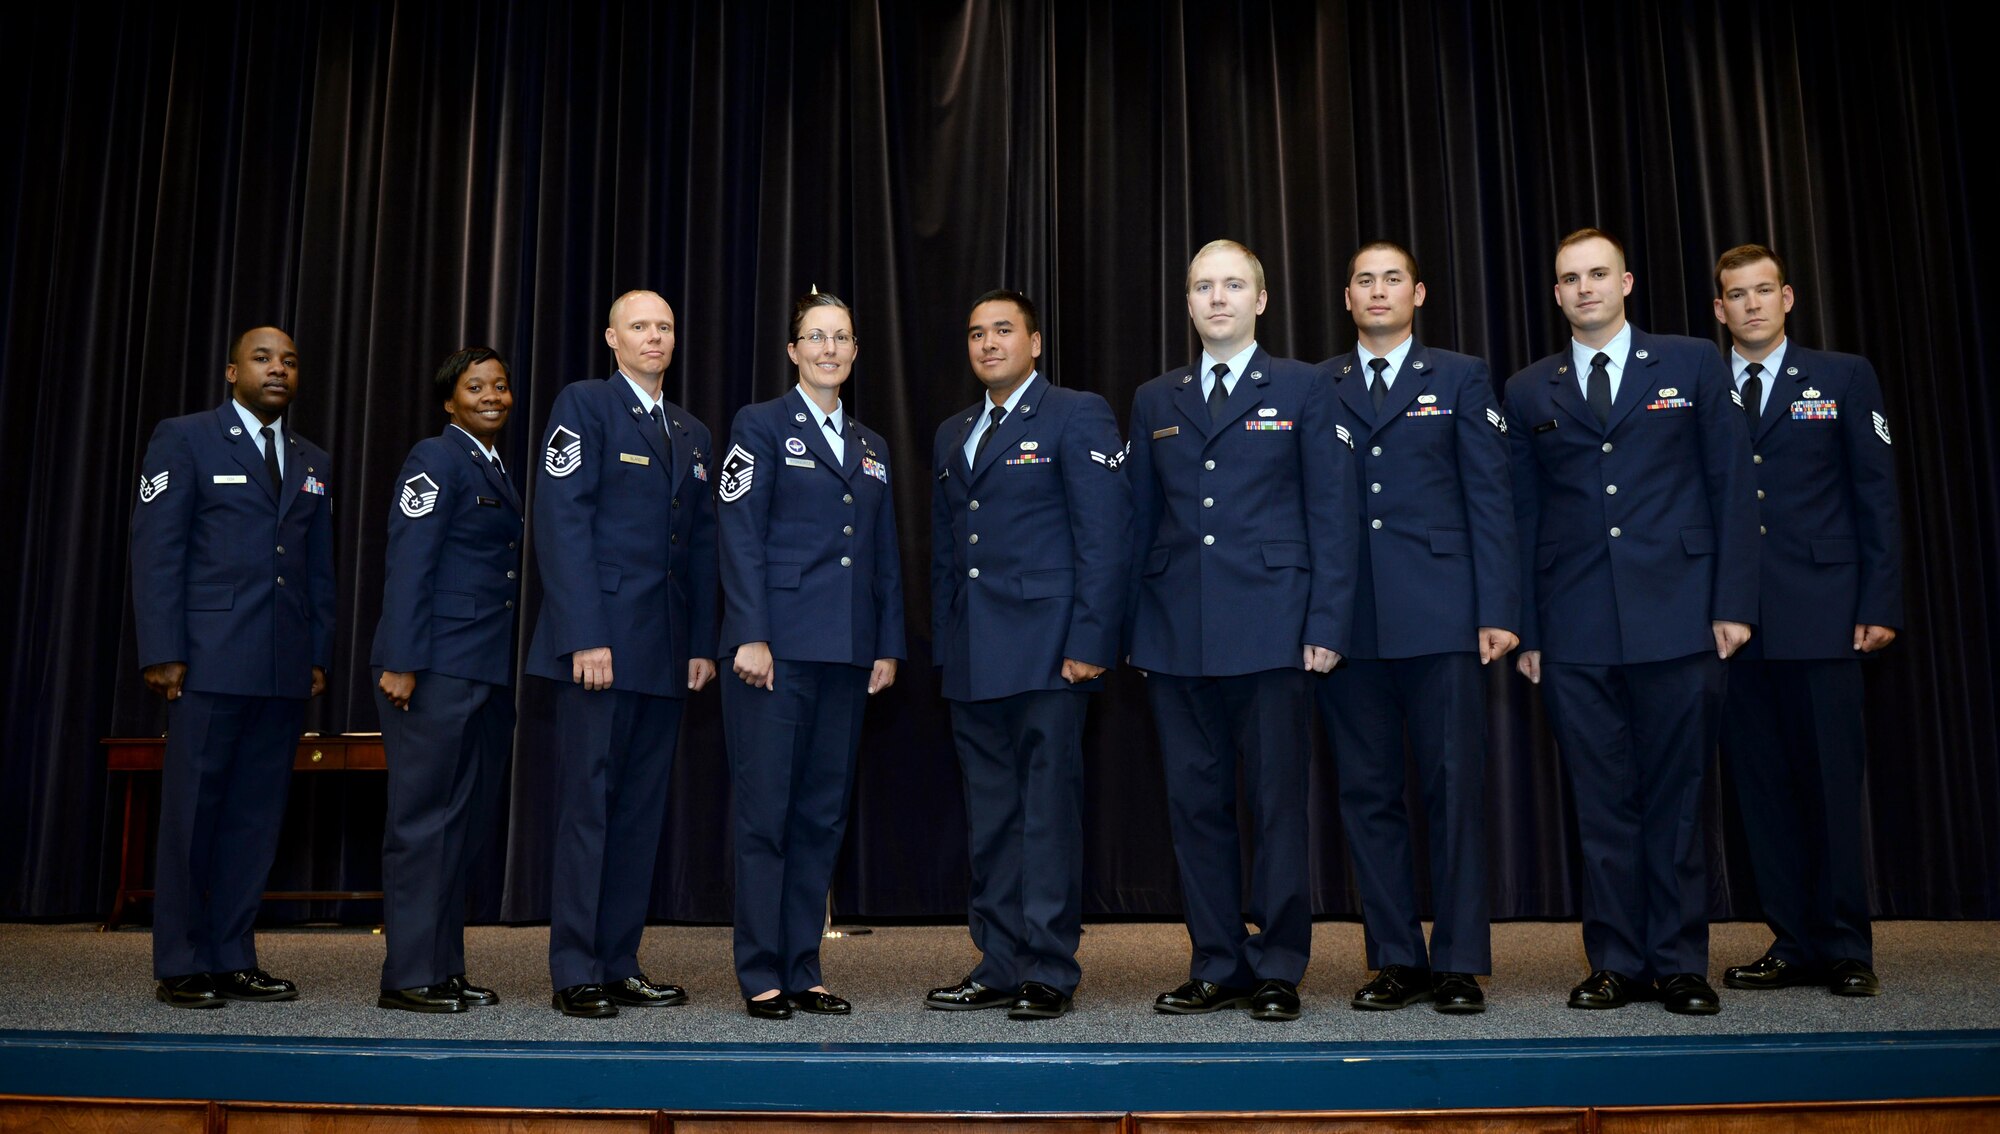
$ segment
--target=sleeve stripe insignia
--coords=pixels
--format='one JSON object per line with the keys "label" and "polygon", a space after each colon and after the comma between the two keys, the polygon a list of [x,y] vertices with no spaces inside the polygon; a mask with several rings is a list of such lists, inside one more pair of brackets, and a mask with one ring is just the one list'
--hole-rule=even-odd
{"label": "sleeve stripe insignia", "polygon": [[170,470],[161,472],[149,480],[145,475],[141,472],[139,487],[139,499],[141,503],[149,503],[156,497],[165,491],[168,486]]}
{"label": "sleeve stripe insignia", "polygon": [[1878,411],[1871,411],[1871,418],[1874,432],[1884,444],[1892,444],[1888,425],[1885,415]]}
{"label": "sleeve stripe insignia", "polygon": [[580,435],[559,424],[551,435],[545,453],[545,469],[549,475],[560,478],[570,476],[580,468],[583,462]]}
{"label": "sleeve stripe insignia", "polygon": [[1489,423],[1505,435],[1508,431],[1506,421],[1500,412],[1495,408],[1488,407],[1485,412]]}
{"label": "sleeve stripe insignia", "polygon": [[733,443],[720,466],[717,484],[718,496],[723,503],[733,503],[749,492],[753,484],[755,457],[740,445]]}
{"label": "sleeve stripe insignia", "polygon": [[420,472],[403,483],[399,498],[399,506],[403,514],[411,518],[419,518],[429,514],[434,510],[440,490],[436,482],[425,473]]}
{"label": "sleeve stripe insignia", "polygon": [[1351,432],[1344,425],[1336,424],[1336,438],[1351,449],[1355,446]]}
{"label": "sleeve stripe insignia", "polygon": [[1089,454],[1093,461],[1104,466],[1109,470],[1115,471],[1119,469],[1127,458],[1132,449],[1129,440],[1123,448],[1108,455],[1092,449]]}
{"label": "sleeve stripe insignia", "polygon": [[1738,408],[1743,408],[1745,404],[1740,390],[1731,390],[1731,396],[1734,403]]}

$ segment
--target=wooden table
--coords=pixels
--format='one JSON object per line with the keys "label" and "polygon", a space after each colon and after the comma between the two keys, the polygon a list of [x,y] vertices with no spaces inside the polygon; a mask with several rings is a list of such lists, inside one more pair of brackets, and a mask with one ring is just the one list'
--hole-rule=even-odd
{"label": "wooden table", "polygon": [[[159,791],[158,774],[164,765],[165,737],[104,737],[108,771],[123,778],[123,817],[119,877],[113,905],[101,930],[118,929],[132,900],[153,897],[154,891],[146,886],[151,846],[148,832]],[[382,772],[386,767],[384,747],[379,734],[316,736],[308,734],[299,742],[294,761],[294,772]],[[265,891],[263,900],[358,900],[381,899],[382,891]],[[142,779],[149,790],[140,790]]]}

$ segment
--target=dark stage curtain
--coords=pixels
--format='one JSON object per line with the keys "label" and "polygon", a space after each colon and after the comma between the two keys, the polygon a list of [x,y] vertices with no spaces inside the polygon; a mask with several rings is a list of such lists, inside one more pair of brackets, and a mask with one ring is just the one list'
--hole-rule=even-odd
{"label": "dark stage curtain", "polygon": [[[17,6],[0,18],[0,392],[7,425],[0,621],[0,916],[89,917],[106,906],[118,824],[97,738],[161,730],[165,713],[136,675],[126,546],[135,472],[155,421],[219,403],[224,346],[236,329],[270,320],[293,332],[307,362],[292,424],[334,454],[341,620],[332,689],[310,711],[318,730],[374,730],[366,660],[380,604],[384,520],[401,457],[442,423],[426,378],[449,349],[485,341],[507,354],[520,397],[504,455],[526,471],[560,385],[609,372],[604,309],[623,288],[657,287],[681,320],[668,393],[721,433],[737,407],[788,389],[788,300],[814,282],[852,301],[863,346],[848,405],[891,439],[914,654],[895,687],[872,704],[837,903],[852,916],[960,916],[965,888],[958,775],[927,654],[927,454],[936,423],[973,401],[961,322],[973,295],[1008,284],[1041,302],[1052,379],[1105,394],[1122,413],[1140,381],[1193,355],[1181,274],[1194,247],[1227,234],[1261,251],[1273,297],[1259,339],[1276,353],[1318,360],[1352,344],[1338,279],[1357,242],[1382,235],[1411,244],[1427,268],[1426,342],[1485,356],[1502,377],[1564,341],[1550,291],[1554,240],[1584,223],[1619,232],[1630,246],[1640,327],[1712,337],[1710,264],[1724,246],[1766,240],[1791,258],[1798,341],[1872,357],[1887,383],[1907,519],[1908,628],[1869,674],[1874,897],[1885,916],[2000,917],[2000,734],[1994,708],[2000,473],[1986,374],[1996,304],[1977,269],[1992,252],[1981,38],[1959,9],[1743,2],[1299,4],[961,3],[176,3]],[[1179,902],[1151,724],[1138,678],[1121,672],[1093,709],[1089,735],[1088,898],[1091,915],[1174,916]],[[1491,675],[1491,869],[1496,915],[1573,916],[1579,907],[1575,837],[1556,760],[1530,688],[1497,666]],[[652,907],[662,919],[729,918],[728,789],[714,694],[690,708]],[[509,814],[478,891],[480,918],[537,920],[547,909],[552,696],[526,684]],[[365,889],[379,877],[380,786],[360,776],[301,779],[275,884]],[[1323,751],[1314,790],[1318,906],[1334,916],[1357,910]],[[1715,913],[1755,914],[1748,873],[1715,801]],[[372,917],[366,906],[273,912],[273,916]],[[522,637],[539,602],[531,569]]]}

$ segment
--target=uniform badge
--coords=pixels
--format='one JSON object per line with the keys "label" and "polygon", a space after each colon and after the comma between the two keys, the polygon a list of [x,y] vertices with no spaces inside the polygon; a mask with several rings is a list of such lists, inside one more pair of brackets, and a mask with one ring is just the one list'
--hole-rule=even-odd
{"label": "uniform badge", "polygon": [[1411,364],[1413,370],[1420,370],[1425,367],[1425,363],[1419,359]]}
{"label": "uniform badge", "polygon": [[1026,414],[1032,411],[1032,406],[1023,402],[1018,408],[1018,411],[1023,414]]}
{"label": "uniform badge", "polygon": [[566,477],[576,472],[582,466],[581,436],[559,424],[549,438],[545,453],[545,470],[549,475],[559,478]]}
{"label": "uniform badge", "polygon": [[785,459],[786,465],[790,467],[811,468],[817,467],[815,461],[810,458],[803,458],[788,456]]}
{"label": "uniform badge", "polygon": [[698,480],[704,482],[708,480],[706,465],[697,460],[691,467],[691,474]]}
{"label": "uniform badge", "polygon": [[1342,366],[1341,372],[1344,376],[1352,371],[1352,364],[1350,363]]}
{"label": "uniform badge", "polygon": [[1884,444],[1892,444],[1888,424],[1885,416],[1880,411],[1871,411],[1871,419],[1874,431]]}
{"label": "uniform badge", "polygon": [[1345,444],[1351,449],[1354,447],[1354,443],[1351,432],[1343,425],[1336,424],[1336,439]]}
{"label": "uniform badge", "polygon": [[1186,384],[1192,381],[1193,376],[1194,375],[1190,374],[1183,377],[1183,384]]}
{"label": "uniform badge", "polygon": [[1559,375],[1566,374],[1570,368],[1566,365],[1559,365],[1556,372]]}
{"label": "uniform badge", "polygon": [[142,472],[139,479],[139,499],[141,503],[149,503],[160,494],[165,491],[169,483],[170,471],[163,471],[149,480]]}
{"label": "uniform badge", "polygon": [[232,425],[229,430],[231,437],[243,436],[243,428],[239,425]]}
{"label": "uniform badge", "polygon": [[1652,411],[1693,408],[1695,404],[1692,399],[1681,397],[1677,387],[1667,387],[1659,390],[1656,400],[1646,403],[1645,410]]}
{"label": "uniform badge", "polygon": [[1272,431],[1292,431],[1295,423],[1290,420],[1276,420],[1260,419],[1258,420],[1245,420],[1244,424],[1247,431],[1259,432]]}
{"label": "uniform badge", "polygon": [[1634,356],[1638,359],[1643,360],[1648,357],[1648,352],[1643,349],[1636,351]]}
{"label": "uniform badge", "polygon": [[1787,368],[1786,372],[1788,376],[1796,376],[1798,373],[1798,368],[1795,366],[1791,366]]}
{"label": "uniform badge", "polygon": [[1403,416],[1420,418],[1427,417],[1448,416],[1454,412],[1451,408],[1443,407],[1434,404],[1435,400],[1433,396],[1433,402],[1428,404],[1421,404],[1417,409],[1406,411]]}
{"label": "uniform badge", "polygon": [[1037,441],[1028,440],[1021,442],[1020,447],[1021,451],[1028,452],[1037,451],[1039,446]]}
{"label": "uniform badge", "polygon": [[1807,400],[1819,399],[1823,395],[1817,388],[1809,387],[1801,392],[1801,398]]}
{"label": "uniform badge", "polygon": [[1261,380],[1263,376],[1261,372],[1253,370],[1249,373],[1249,377],[1253,380]]}
{"label": "uniform badge", "polygon": [[1093,461],[1111,470],[1115,471],[1120,468],[1129,454],[1131,446],[1128,441],[1122,449],[1108,455],[1094,450],[1090,451],[1090,456]]}
{"label": "uniform badge", "polygon": [[1802,399],[1791,404],[1790,415],[1792,420],[1832,421],[1838,420],[1839,412],[1837,400],[1819,398],[1817,390],[1808,391],[1809,399]]}
{"label": "uniform badge", "polygon": [[1417,402],[1421,405],[1434,405],[1438,400],[1437,395],[1427,393],[1421,395],[1417,398]]}
{"label": "uniform badge", "polygon": [[644,455],[620,452],[619,456],[620,462],[643,466],[650,466],[650,457]]}
{"label": "uniform badge", "polygon": [[1278,410],[1274,407],[1260,407],[1258,410],[1258,417],[1268,418],[1277,416]]}
{"label": "uniform badge", "polygon": [[248,476],[241,474],[217,474],[211,479],[214,484],[248,484]]}
{"label": "uniform badge", "polygon": [[794,418],[795,422],[802,424],[807,421],[807,416],[803,411],[795,413]]}
{"label": "uniform badge", "polygon": [[1667,387],[1659,390],[1657,395],[1661,398],[1672,398],[1677,396],[1679,392],[1676,387]]}
{"label": "uniform badge", "polygon": [[411,518],[418,518],[430,514],[434,509],[440,489],[436,482],[425,473],[420,472],[404,482],[399,495],[399,507],[403,514]]}
{"label": "uniform badge", "polygon": [[865,457],[861,464],[861,471],[884,484],[888,484],[888,470],[886,464],[872,457]]}
{"label": "uniform badge", "polygon": [[1504,417],[1497,409],[1488,407],[1485,412],[1489,422],[1504,435],[1509,431]]}
{"label": "uniform badge", "polygon": [[314,495],[323,496],[327,494],[327,484],[313,476],[308,475],[300,487],[303,492]]}
{"label": "uniform badge", "polygon": [[1152,431],[1150,439],[1157,440],[1178,435],[1180,428],[1179,426],[1171,426]]}
{"label": "uniform badge", "polygon": [[752,487],[754,476],[755,457],[739,445],[732,445],[720,467],[717,490],[720,500],[725,503],[732,503],[746,494]]}
{"label": "uniform badge", "polygon": [[806,451],[806,446],[802,439],[797,437],[788,437],[785,442],[785,448],[787,452],[795,456],[803,455]]}

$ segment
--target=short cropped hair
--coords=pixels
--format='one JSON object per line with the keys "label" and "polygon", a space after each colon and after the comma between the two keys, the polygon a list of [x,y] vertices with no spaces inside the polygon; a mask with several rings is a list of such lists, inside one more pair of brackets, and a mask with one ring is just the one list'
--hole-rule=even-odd
{"label": "short cropped hair", "polygon": [[239,331],[230,341],[227,349],[226,362],[233,365],[244,340],[255,331],[266,329],[276,330],[290,338],[289,333],[273,324],[256,324]]}
{"label": "short cropped hair", "polygon": [[446,358],[433,377],[434,399],[441,404],[452,401],[459,379],[473,366],[486,361],[498,361],[504,373],[508,370],[507,364],[497,350],[483,346],[471,346],[457,350]]}
{"label": "short cropped hair", "polygon": [[1350,258],[1347,265],[1345,280],[1351,281],[1360,256],[1372,251],[1387,251],[1399,254],[1406,262],[1407,270],[1413,284],[1423,282],[1417,259],[1407,248],[1395,242],[1386,240],[1375,240],[1361,246]]}
{"label": "short cropped hair", "polygon": [[1031,335],[1039,333],[1039,320],[1035,305],[1024,293],[1009,289],[1001,288],[988,291],[975,299],[972,306],[973,310],[989,302],[1005,302],[1012,303],[1021,311],[1026,332]]}
{"label": "short cropped hair", "polygon": [[607,317],[607,327],[614,327],[618,324],[617,311],[624,301],[635,296],[651,296],[660,300],[664,305],[667,301],[660,294],[649,289],[633,289],[621,294],[613,301],[608,310]]}
{"label": "short cropped hair", "polygon": [[1251,266],[1257,291],[1262,292],[1266,290],[1266,276],[1260,260],[1252,251],[1240,242],[1230,239],[1216,239],[1202,246],[1189,261],[1187,270],[1185,290],[1192,291],[1193,267],[1202,257],[1212,252],[1225,251],[1233,251],[1242,254],[1248,261]]}
{"label": "short cropped hair", "polygon": [[1731,271],[1746,267],[1763,260],[1770,260],[1776,268],[1780,285],[1788,284],[1788,271],[1785,262],[1780,255],[1767,246],[1752,243],[1737,246],[1722,253],[1715,266],[1715,279],[1718,297],[1722,294],[1721,276],[1726,271]]}
{"label": "short cropped hair", "polygon": [[1605,231],[1591,226],[1574,230],[1560,240],[1555,251],[1555,257],[1559,257],[1561,252],[1568,247],[1593,239],[1603,240],[1610,244],[1618,254],[1622,266],[1629,267],[1629,261],[1625,247],[1618,239]]}
{"label": "short cropped hair", "polygon": [[809,292],[799,297],[795,302],[790,324],[790,337],[788,341],[797,341],[804,319],[811,310],[820,307],[834,307],[848,312],[849,322],[853,323],[852,311],[846,303],[838,297],[828,292],[821,291],[814,285]]}

